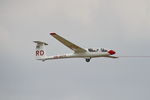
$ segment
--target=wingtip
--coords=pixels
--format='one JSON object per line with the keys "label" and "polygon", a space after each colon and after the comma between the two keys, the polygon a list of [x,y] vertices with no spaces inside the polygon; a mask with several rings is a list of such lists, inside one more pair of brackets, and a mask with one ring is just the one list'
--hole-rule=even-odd
{"label": "wingtip", "polygon": [[50,35],[56,35],[56,33],[55,32],[51,32]]}

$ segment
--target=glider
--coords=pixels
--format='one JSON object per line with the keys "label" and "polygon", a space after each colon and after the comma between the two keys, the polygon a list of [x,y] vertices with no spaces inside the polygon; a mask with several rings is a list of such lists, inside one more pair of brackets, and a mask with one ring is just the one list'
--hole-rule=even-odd
{"label": "glider", "polygon": [[52,36],[60,42],[75,52],[72,53],[64,54],[63,55],[49,56],[46,55],[45,46],[48,45],[47,43],[39,41],[34,41],[36,44],[36,53],[35,51],[36,59],[39,60],[43,61],[48,60],[57,59],[72,58],[84,58],[86,62],[90,62],[91,58],[103,57],[112,58],[119,58],[115,56],[111,56],[117,53],[113,50],[107,50],[103,48],[98,49],[88,48],[83,48],[69,41],[55,33],[50,33],[51,37]]}

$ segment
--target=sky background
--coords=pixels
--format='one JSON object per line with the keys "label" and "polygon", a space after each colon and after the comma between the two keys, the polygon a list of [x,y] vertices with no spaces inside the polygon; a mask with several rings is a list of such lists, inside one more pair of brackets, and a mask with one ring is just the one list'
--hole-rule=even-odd
{"label": "sky background", "polygon": [[0,100],[150,100],[150,58],[121,58],[117,59],[101,58],[91,59],[91,63],[86,63],[84,59],[73,59],[53,60],[44,62],[36,61],[35,58],[35,47],[34,40],[40,40],[48,43],[47,50],[48,55],[52,55],[71,52],[71,50],[64,46],[48,34],[51,32],[55,32],[76,44],[84,48],[94,47],[101,47],[115,50],[117,52],[116,56],[150,56],[150,0],[0,0],[0,74]]}

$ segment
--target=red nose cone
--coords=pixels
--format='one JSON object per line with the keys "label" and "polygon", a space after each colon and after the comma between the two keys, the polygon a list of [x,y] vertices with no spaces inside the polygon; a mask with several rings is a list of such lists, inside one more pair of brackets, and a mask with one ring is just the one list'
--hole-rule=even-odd
{"label": "red nose cone", "polygon": [[112,50],[110,50],[107,52],[111,55],[115,54],[116,52]]}

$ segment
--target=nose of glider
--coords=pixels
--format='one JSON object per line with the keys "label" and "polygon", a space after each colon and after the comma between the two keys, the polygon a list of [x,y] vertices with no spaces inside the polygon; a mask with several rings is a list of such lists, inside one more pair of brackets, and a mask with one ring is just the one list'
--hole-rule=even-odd
{"label": "nose of glider", "polygon": [[113,50],[109,50],[108,52],[111,56],[112,55],[117,53]]}

